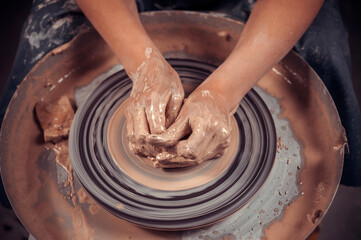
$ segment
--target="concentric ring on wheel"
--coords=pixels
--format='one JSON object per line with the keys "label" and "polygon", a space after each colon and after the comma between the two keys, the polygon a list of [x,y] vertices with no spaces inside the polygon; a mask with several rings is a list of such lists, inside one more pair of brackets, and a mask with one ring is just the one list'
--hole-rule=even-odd
{"label": "concentric ring on wheel", "polygon": [[[241,208],[254,196],[266,179],[272,167],[276,151],[276,135],[273,120],[266,106],[258,94],[252,90],[243,98],[234,116],[238,129],[239,140],[234,158],[223,172],[207,183],[194,187],[176,191],[167,191],[149,187],[136,181],[125,173],[114,160],[108,148],[107,138],[109,122],[116,111],[127,98],[131,89],[131,82],[124,70],[120,71],[102,82],[82,106],[78,109],[72,125],[69,141],[70,158],[76,175],[87,192],[103,207],[115,215],[136,224],[153,229],[176,230],[196,228],[216,222],[228,216]],[[179,74],[184,84],[197,86],[216,68],[211,65],[192,60],[170,59],[169,62]]]}

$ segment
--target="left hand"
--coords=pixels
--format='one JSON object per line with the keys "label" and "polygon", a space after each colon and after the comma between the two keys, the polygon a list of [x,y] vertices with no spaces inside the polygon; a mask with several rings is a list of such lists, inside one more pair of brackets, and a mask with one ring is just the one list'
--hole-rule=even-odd
{"label": "left hand", "polygon": [[[157,162],[161,165],[171,164],[173,168],[178,164],[182,167],[192,165],[197,165],[209,159],[220,157],[229,145],[230,141],[230,133],[231,129],[230,120],[231,113],[226,108],[227,103],[224,97],[215,91],[209,90],[203,88],[194,91],[185,102],[175,122],[163,133],[159,135],[152,134],[148,136],[147,140],[150,144],[164,148],[175,147],[175,154],[161,153],[156,156]],[[180,140],[188,135],[190,134],[188,138],[184,140]]]}

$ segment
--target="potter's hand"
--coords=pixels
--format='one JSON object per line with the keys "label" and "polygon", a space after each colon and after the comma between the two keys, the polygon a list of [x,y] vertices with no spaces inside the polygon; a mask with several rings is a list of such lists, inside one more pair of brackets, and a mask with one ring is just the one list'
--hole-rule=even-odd
{"label": "potter's hand", "polygon": [[[222,129],[213,123],[215,119],[221,123],[227,122],[227,113],[237,105],[248,91],[276,64],[289,52],[310,25],[321,7],[324,0],[275,0],[271,1],[257,1],[237,43],[231,53],[218,69],[214,71],[208,79],[207,88],[215,90],[222,96],[227,96],[228,110],[224,112],[222,106],[210,90],[211,97],[202,97],[198,90],[186,103],[179,118],[171,129],[159,137],[159,142],[167,142],[168,140],[174,144],[187,132],[193,131],[188,140],[182,141],[177,145],[177,151],[184,156],[191,156],[195,159],[207,158],[208,152],[204,146],[206,141],[215,149],[222,144],[220,130],[207,130],[211,129]],[[149,48],[156,49],[154,44],[143,27],[138,15],[136,2],[132,0],[106,0],[106,5],[103,1],[89,0],[76,0],[80,7],[117,56],[120,62],[128,72],[134,72],[144,60],[144,51]],[[175,116],[168,110],[178,105],[169,101],[174,96],[179,95],[179,90],[174,83],[178,79],[164,60],[159,65],[149,63],[149,75],[163,80],[154,80],[161,85],[152,84],[152,92],[166,93],[166,89],[170,90],[171,96],[163,95],[149,94],[147,98],[142,96],[148,85],[141,81],[134,84],[140,86],[134,89],[131,101],[135,107],[136,113],[128,114],[129,131],[131,136],[141,136],[149,132],[157,133],[163,131],[165,124],[172,122],[165,119],[169,116]],[[149,80],[145,70],[139,72],[138,79]],[[191,109],[193,106],[201,109],[197,113]],[[201,131],[209,132],[207,136],[202,137]],[[216,140],[214,145],[209,135]],[[207,98],[215,101],[202,101]],[[158,119],[155,112],[161,113]],[[150,132],[147,127],[147,122],[150,126]],[[158,66],[151,70],[150,66]],[[152,107],[159,107],[155,111]],[[163,76],[175,76],[167,78]],[[180,93],[180,99],[184,96]]]}
{"label": "potter's hand", "polygon": [[135,73],[128,73],[133,82],[133,88],[127,103],[126,116],[128,137],[130,141],[130,149],[135,153],[142,156],[151,157],[155,157],[156,153],[156,148],[146,144],[145,139],[149,133],[158,134],[163,133],[169,125],[173,123],[178,113],[184,97],[184,93],[179,76],[158,51],[147,48],[145,52],[146,57]]}
{"label": "potter's hand", "polygon": [[139,155],[151,157],[155,154],[156,149],[149,145],[144,141],[146,135],[150,133],[162,133],[168,125],[172,124],[177,115],[184,97],[183,89],[178,75],[165,60],[143,27],[138,14],[136,0],[105,0],[106,4],[100,1],[92,0],[76,0],[78,4],[89,19],[113,51],[133,82],[133,87],[131,95],[129,99],[125,115],[127,119],[127,130],[130,143],[129,145],[132,151]]}
{"label": "potter's hand", "polygon": [[[179,165],[193,165],[199,164],[209,159],[220,157],[229,145],[231,128],[230,123],[230,119],[231,113],[227,110],[226,105],[225,98],[214,91],[204,89],[202,90],[196,89],[185,102],[175,123],[166,130],[163,134],[157,135],[153,134],[148,136],[147,140],[152,144],[162,148],[175,146],[176,150],[174,155],[167,153],[161,153],[157,155],[157,161],[161,164],[171,163],[176,164],[174,161],[179,161]],[[180,140],[189,134],[191,135],[185,140]],[[181,162],[186,160],[185,164]]]}

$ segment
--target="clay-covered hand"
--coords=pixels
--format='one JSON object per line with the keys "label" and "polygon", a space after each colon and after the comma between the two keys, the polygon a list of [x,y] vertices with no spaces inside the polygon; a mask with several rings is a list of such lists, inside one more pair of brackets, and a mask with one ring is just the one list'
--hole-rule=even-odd
{"label": "clay-covered hand", "polygon": [[168,128],[164,133],[159,135],[153,134],[148,136],[147,141],[156,146],[163,148],[175,148],[175,154],[171,154],[164,152],[157,155],[156,159],[159,164],[164,166],[171,165],[172,167],[179,166],[195,165],[200,164],[206,160],[216,158],[221,156],[229,145],[230,141],[230,134],[231,128],[230,121],[231,113],[227,111],[225,98],[214,91],[204,89],[200,90],[196,89],[185,102],[175,123]]}
{"label": "clay-covered hand", "polygon": [[128,73],[133,83],[132,91],[128,100],[125,113],[127,122],[127,132],[130,143],[129,147],[135,154],[147,157],[155,157],[156,153],[156,149],[152,146],[147,144],[145,140],[148,134],[162,134],[166,129],[166,127],[172,124],[177,116],[184,97],[184,91],[179,76],[175,71],[166,61],[159,51],[148,47],[145,52],[146,57],[135,73]]}

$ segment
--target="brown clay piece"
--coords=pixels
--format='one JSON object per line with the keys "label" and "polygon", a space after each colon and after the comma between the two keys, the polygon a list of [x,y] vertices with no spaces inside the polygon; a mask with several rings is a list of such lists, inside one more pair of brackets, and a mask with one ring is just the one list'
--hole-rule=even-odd
{"label": "brown clay piece", "polygon": [[38,102],[35,106],[36,115],[39,122],[43,131],[44,139],[45,143],[51,141],[51,142],[56,143],[63,139],[67,138],[69,133],[72,121],[74,117],[74,111],[69,100],[67,96],[63,96],[53,101],[42,101]]}

